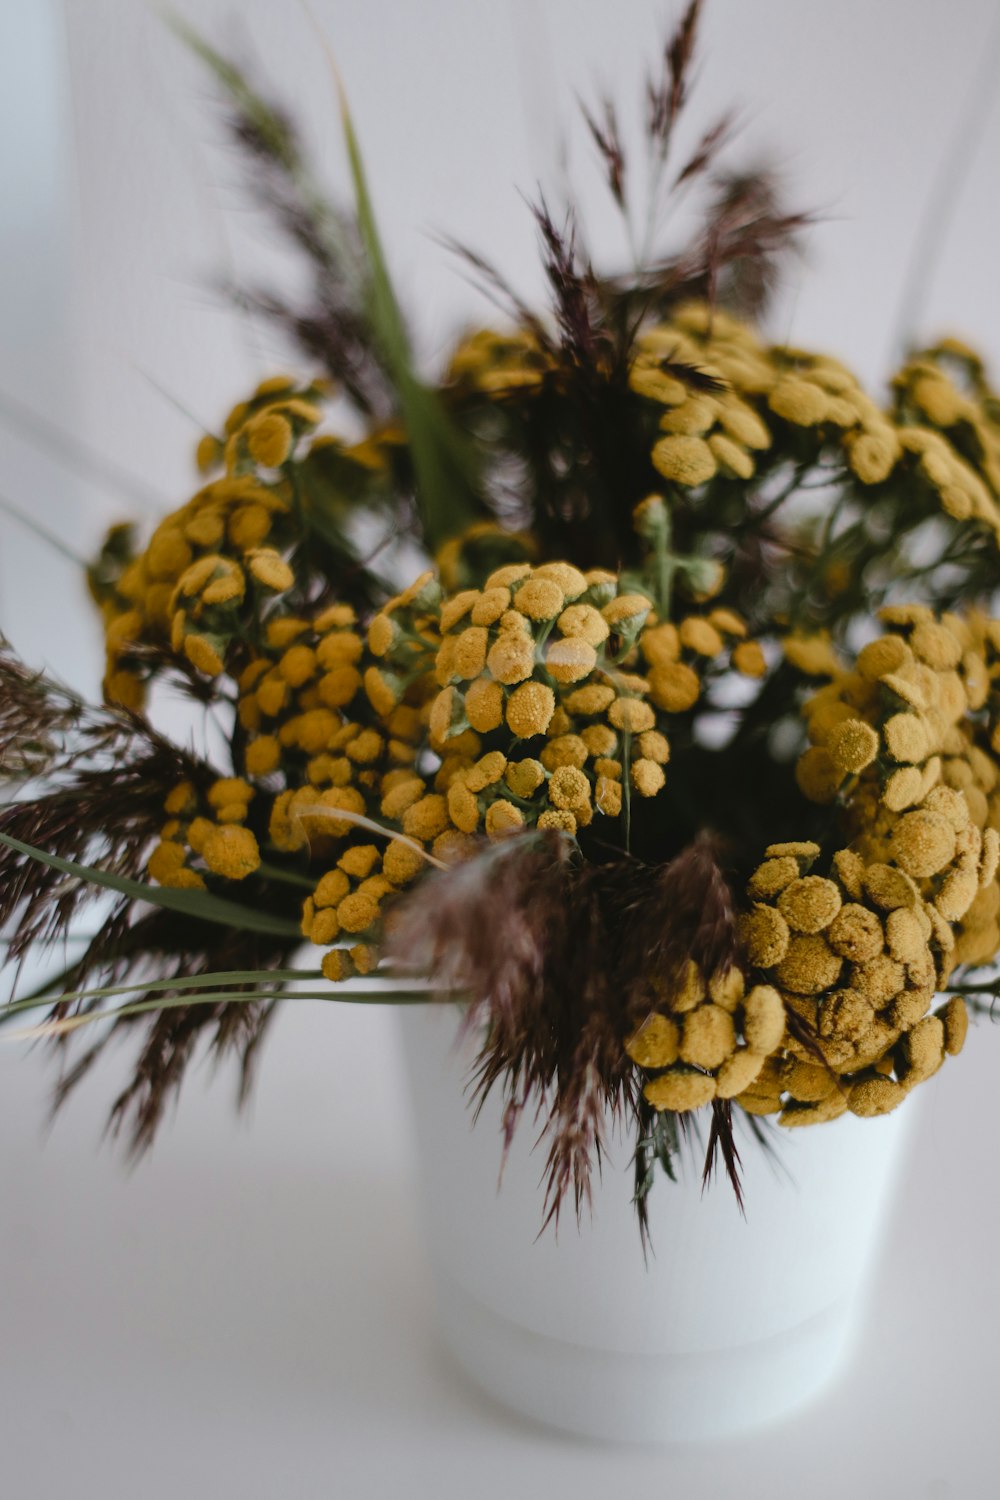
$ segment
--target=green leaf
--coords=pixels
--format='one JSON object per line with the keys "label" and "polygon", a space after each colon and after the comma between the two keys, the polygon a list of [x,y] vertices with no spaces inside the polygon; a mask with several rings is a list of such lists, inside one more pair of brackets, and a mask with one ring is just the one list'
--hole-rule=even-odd
{"label": "green leaf", "polygon": [[321,970],[294,969],[244,971],[221,971],[157,980],[138,978],[126,984],[52,993],[73,969],[65,970],[28,996],[13,1000],[0,1007],[0,1025],[26,1011],[52,1005],[119,997],[126,994],[197,990],[215,986],[230,987],[237,984],[282,985],[303,980],[316,980],[322,977]]}
{"label": "green leaf", "polygon": [[[219,1004],[252,1003],[263,999],[276,1001],[305,1000],[359,1004],[416,1004],[439,1003],[430,989],[385,992],[362,988],[357,982],[342,981],[322,991],[289,991],[281,989],[252,993],[243,990],[199,991],[130,1003],[104,1010],[93,1011],[43,1023],[8,1035],[5,1040],[15,1042],[67,1034],[84,1026],[106,1021],[114,1022],[131,1016],[200,1004]],[[464,998],[456,993],[456,1000]]]}
{"label": "green leaf", "polygon": [[0,832],[0,843],[61,872],[162,908],[220,925],[271,935],[298,938],[301,934],[297,922],[220,897],[206,890],[173,888],[154,886],[56,856]]}
{"label": "green leaf", "polygon": [[424,385],[415,373],[403,318],[391,283],[373,209],[361,153],[342,85],[334,69],[345,139],[355,195],[358,224],[368,260],[370,275],[370,318],[374,332],[397,388],[415,475],[417,503],[428,548],[432,553],[451,537],[463,531],[480,513],[478,467],[472,445],[451,419],[437,392]]}

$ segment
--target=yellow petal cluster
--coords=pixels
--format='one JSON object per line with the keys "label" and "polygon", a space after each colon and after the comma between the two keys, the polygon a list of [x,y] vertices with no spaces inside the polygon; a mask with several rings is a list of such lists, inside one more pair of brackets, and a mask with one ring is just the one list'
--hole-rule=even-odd
{"label": "yellow petal cluster", "polygon": [[656,1110],[689,1111],[716,1099],[735,1099],[753,1085],[769,1057],[780,1045],[786,1029],[785,1011],[779,993],[769,984],[747,986],[742,971],[735,966],[706,980],[698,966],[690,959],[679,983],[664,987],[659,1004],[626,1042],[626,1052],[645,1074],[644,1097]]}

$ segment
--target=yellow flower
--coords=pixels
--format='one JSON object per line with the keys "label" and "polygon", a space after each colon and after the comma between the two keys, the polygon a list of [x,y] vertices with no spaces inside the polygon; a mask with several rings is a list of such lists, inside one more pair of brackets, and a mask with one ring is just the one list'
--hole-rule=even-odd
{"label": "yellow flower", "polygon": [[471,791],[478,792],[496,783],[503,777],[507,764],[505,755],[499,751],[492,751],[483,756],[466,774],[465,783]]}
{"label": "yellow flower", "polygon": [[601,611],[603,617],[610,626],[620,632],[624,626],[626,630],[638,629],[652,608],[652,601],[642,594],[623,594],[614,598],[604,605]]}
{"label": "yellow flower", "polygon": [[196,451],[196,464],[200,472],[204,474],[219,466],[222,460],[222,446],[217,438],[210,434],[205,434],[199,441]]}
{"label": "yellow flower", "polygon": [[411,837],[423,842],[429,842],[449,826],[448,805],[444,796],[432,793],[421,798],[405,810],[402,817],[403,831]]}
{"label": "yellow flower", "polygon": [[[353,606],[341,604],[335,604],[330,606],[317,616],[313,623],[314,629],[320,633],[336,630],[346,630],[357,622]],[[354,639],[360,648],[360,637],[354,635]]]}
{"label": "yellow flower", "polygon": [[693,1071],[689,1072],[671,1071],[646,1083],[644,1093],[647,1102],[658,1111],[686,1112],[701,1107],[716,1096],[716,1079],[709,1074]]}
{"label": "yellow flower", "polygon": [[886,423],[884,428],[874,431],[864,431],[849,437],[845,443],[849,466],[863,484],[872,485],[884,482],[888,477],[901,453],[900,445],[893,429]]}
{"label": "yellow flower", "polygon": [[560,561],[552,561],[536,566],[532,576],[537,579],[547,579],[558,585],[567,600],[572,600],[585,592],[588,586],[586,577],[580,570],[568,563]]}
{"label": "yellow flower", "polygon": [[514,592],[514,602],[517,610],[531,619],[542,622],[555,618],[564,608],[566,601],[565,594],[556,582],[543,576],[538,576],[537,571],[522,583]]}
{"label": "yellow flower", "polygon": [[235,777],[218,778],[208,791],[208,800],[210,805],[217,809],[239,802],[246,804],[255,796],[255,790],[243,778]]}
{"label": "yellow flower", "polygon": [[[383,718],[389,716],[399,701],[399,688],[395,680],[373,665],[365,669],[363,681],[366,694],[373,708]],[[353,678],[347,679],[344,674],[354,669],[343,669],[328,674],[319,682],[320,694],[330,707],[346,706],[354,695],[353,690],[345,697],[349,685],[353,685]]]}
{"label": "yellow flower", "polygon": [[545,780],[545,769],[538,760],[529,758],[518,762],[508,762],[504,775],[507,785],[514,795],[526,799],[530,798]]}
{"label": "yellow flower", "polygon": [[183,651],[189,662],[199,671],[211,676],[219,675],[224,670],[224,662],[216,647],[208,637],[196,634],[187,634],[183,641]]}
{"label": "yellow flower", "polygon": [[879,736],[871,726],[862,720],[850,718],[838,724],[827,738],[827,749],[837,769],[844,774],[856,774],[874,761],[879,751]]}
{"label": "yellow flower", "polygon": [[380,914],[380,903],[373,895],[358,891],[350,894],[344,898],[336,909],[336,913],[340,926],[345,932],[356,934],[366,931],[376,923]]}
{"label": "yellow flower", "polygon": [[661,765],[655,761],[643,758],[634,761],[631,766],[631,782],[637,792],[644,797],[651,797],[656,796],[665,784],[665,776]]}
{"label": "yellow flower", "polygon": [[[556,681],[567,684],[579,681],[590,674],[597,665],[597,654],[593,646],[581,636],[553,640],[549,643],[546,653],[546,667],[549,673]],[[593,610],[595,617],[600,620],[600,616]]]}
{"label": "yellow flower", "polygon": [[319,880],[312,898],[316,908],[336,907],[347,894],[350,888],[349,878],[343,870],[338,868],[327,872]]}
{"label": "yellow flower", "polygon": [[751,455],[742,447],[727,436],[718,433],[709,437],[708,445],[714,459],[723,470],[740,479],[749,480],[755,472],[755,464]]}
{"label": "yellow flower", "polygon": [[282,592],[290,588],[294,581],[294,576],[290,567],[273,548],[257,548],[247,552],[247,562],[252,576],[261,584],[275,592]]}
{"label": "yellow flower", "polygon": [[186,852],[182,844],[168,840],[159,843],[149,856],[146,867],[150,878],[161,884],[166,883],[168,877],[173,874],[185,864]]}
{"label": "yellow flower", "polygon": [[278,669],[284,679],[293,688],[299,688],[314,675],[316,667],[316,655],[312,648],[302,644],[290,646],[283,654],[278,664]]}
{"label": "yellow flower", "polygon": [[[471,609],[472,624],[487,627],[496,623],[510,607],[511,597],[509,588],[504,587],[495,587],[486,589],[474,599]],[[445,624],[444,612],[442,610],[441,625],[442,631],[451,627]]]}
{"label": "yellow flower", "polygon": [[266,468],[279,468],[290,457],[293,441],[293,433],[290,423],[278,411],[265,409],[250,419],[244,429],[249,453],[255,462]]}
{"label": "yellow flower", "polygon": [[615,699],[616,695],[614,689],[603,683],[588,683],[569,694],[564,700],[567,710],[571,713],[589,717],[603,713]]}
{"label": "yellow flower", "polygon": [[815,933],[822,931],[831,924],[841,908],[841,896],[834,882],[819,876],[808,875],[793,881],[783,889],[778,898],[778,909],[791,930],[798,932]]}
{"label": "yellow flower", "polygon": [[464,833],[472,834],[478,826],[480,818],[480,810],[478,801],[461,776],[452,780],[447,789],[447,804],[449,815],[456,828]]}
{"label": "yellow flower", "polygon": [[606,775],[599,775],[596,783],[594,803],[596,810],[604,816],[615,817],[619,816],[622,806],[622,789],[619,781],[612,779]]}
{"label": "yellow flower", "polygon": [[396,886],[403,886],[415,879],[425,869],[425,862],[412,846],[402,840],[392,840],[385,849],[382,862],[383,874]]}
{"label": "yellow flower", "polygon": [[840,671],[840,662],[828,637],[821,635],[814,636],[788,636],[782,642],[783,653],[790,664],[806,675],[835,677]]}
{"label": "yellow flower", "polygon": [[579,823],[582,819],[589,822],[591,794],[590,782],[586,776],[579,768],[572,766],[561,766],[553,773],[549,786],[549,798],[555,808],[572,812]]}
{"label": "yellow flower", "polygon": [[183,781],[175,786],[168,794],[164,802],[164,810],[171,814],[183,814],[191,811],[196,803],[195,791],[191,781]]}
{"label": "yellow flower", "polygon": [[368,648],[377,656],[385,656],[391,650],[398,640],[400,633],[399,627],[390,615],[383,613],[376,616],[371,622],[368,632]]}
{"label": "yellow flower", "polygon": [[653,710],[647,702],[637,698],[618,697],[611,705],[608,711],[608,719],[614,727],[623,731],[636,734],[653,729],[655,718]]}
{"label": "yellow flower", "polygon": [[231,880],[241,880],[255,872],[260,864],[260,854],[256,839],[251,830],[234,824],[214,828],[205,840],[202,855],[210,871]]}
{"label": "yellow flower", "polygon": [[679,661],[681,653],[680,635],[676,626],[669,622],[662,622],[644,631],[641,638],[642,652],[650,666],[665,666]]}
{"label": "yellow flower", "polygon": [[701,437],[693,436],[671,435],[658,440],[652,451],[652,461],[655,468],[669,481],[691,487],[696,487],[712,479],[717,471],[716,459],[710,447]]}
{"label": "yellow flower", "polygon": [[471,727],[479,733],[486,734],[499,727],[503,719],[503,694],[499,683],[485,678],[480,678],[471,683],[465,692],[464,701],[465,715]]}
{"label": "yellow flower", "polygon": [[105,698],[119,708],[127,708],[135,714],[140,713],[145,701],[145,684],[134,672],[125,672],[121,669],[120,672],[111,672],[105,680]]}
{"label": "yellow flower", "polygon": [[366,879],[371,873],[378,860],[378,849],[373,845],[354,845],[343,853],[337,861],[338,867],[348,875],[360,880]]}
{"label": "yellow flower", "polygon": [[577,820],[573,813],[567,810],[559,810],[553,809],[544,811],[539,817],[537,825],[539,829],[551,829],[573,835],[577,832]]}
{"label": "yellow flower", "polygon": [[180,528],[170,520],[161,524],[153,534],[145,555],[145,563],[150,576],[155,579],[165,579],[178,578],[191,563],[192,551]]}
{"label": "yellow flower", "polygon": [[766,675],[767,667],[766,659],[758,641],[742,641],[734,649],[732,655],[732,663],[735,669],[743,675],[752,678],[760,678]]}
{"label": "yellow flower", "polygon": [[883,726],[883,737],[889,754],[894,760],[902,762],[919,762],[925,759],[929,749],[927,733],[923,721],[914,714],[900,713],[889,718]]}
{"label": "yellow flower", "polygon": [[956,834],[954,829],[941,814],[924,808],[919,808],[903,815],[893,827],[891,838],[893,857],[904,872],[916,878],[928,877],[939,873],[954,857],[956,849]]}
{"label": "yellow flower", "polygon": [[690,616],[682,620],[678,631],[680,642],[687,649],[708,658],[714,658],[724,650],[724,644],[721,636],[716,628],[706,620],[696,616]]}
{"label": "yellow flower", "polygon": [[[328,671],[319,679],[315,690],[322,704],[328,709],[344,709],[352,702],[362,687],[362,678],[356,668],[344,665]],[[395,703],[395,697],[386,678],[375,667],[368,668],[364,680],[368,687],[369,700],[377,707],[373,693],[378,696],[379,704],[384,705],[383,712],[389,713]]]}
{"label": "yellow flower", "polygon": [[663,415],[659,424],[661,429],[671,434],[692,435],[701,435],[709,431],[715,420],[718,405],[711,398],[699,395],[691,395],[682,403]]}
{"label": "yellow flower", "polygon": [[825,392],[811,381],[794,376],[785,376],[777,382],[770,393],[768,400],[769,407],[776,415],[793,424],[806,427],[816,426],[826,419],[829,407],[828,398]]}
{"label": "yellow flower", "polygon": [[522,682],[531,677],[535,662],[534,644],[531,638],[505,632],[491,647],[487,657],[487,668],[497,682],[509,685]]}
{"label": "yellow flower", "polygon": [[676,662],[656,667],[650,673],[650,697],[657,706],[671,713],[685,712],[694,706],[700,695],[700,681],[696,673],[684,663]]}
{"label": "yellow flower", "polygon": [[653,1013],[626,1042],[625,1049],[630,1058],[641,1067],[652,1070],[668,1067],[677,1060],[680,1037],[679,1029],[675,1021],[658,1013]]}
{"label": "yellow flower", "polygon": [[498,799],[491,804],[487,810],[485,822],[486,831],[492,838],[513,832],[524,826],[524,817],[520,810],[507,799]]}
{"label": "yellow flower", "polygon": [[555,699],[552,690],[546,685],[535,682],[522,682],[509,696],[506,706],[506,721],[509,728],[516,737],[525,739],[546,732],[555,710]]}
{"label": "yellow flower", "polygon": [[468,680],[478,677],[485,669],[488,644],[488,630],[483,626],[470,626],[459,634],[455,639],[452,667],[453,674],[461,679]]}

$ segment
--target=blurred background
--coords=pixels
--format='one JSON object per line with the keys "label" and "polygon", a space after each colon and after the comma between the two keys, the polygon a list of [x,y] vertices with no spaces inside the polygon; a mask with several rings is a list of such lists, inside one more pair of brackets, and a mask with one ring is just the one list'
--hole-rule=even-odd
{"label": "blurred background", "polygon": [[[989,1245],[999,1225],[988,1095],[1000,1040],[981,1025],[964,1060],[929,1086],[914,1158],[872,1307],[871,1335],[852,1379],[821,1411],[719,1453],[611,1454],[537,1432],[479,1401],[436,1353],[400,1071],[388,1013],[301,1005],[274,1025],[250,1114],[233,1118],[234,1079],[202,1069],[188,1084],[176,1122],[132,1175],[100,1133],[125,1069],[106,1064],[47,1132],[50,1059],[0,1045],[0,1474],[11,1497],[90,1496],[359,1496],[451,1494],[517,1482],[529,1496],[569,1479],[580,1496],[604,1492],[610,1477],[673,1480],[684,1495],[792,1495],[808,1473],[812,1495],[995,1496],[987,1471],[993,1380],[989,1352],[1000,1330]],[[74,555],[90,556],[110,521],[159,515],[193,488],[193,446],[258,379],[288,365],[275,332],[229,306],[219,286],[232,277],[295,281],[247,197],[210,80],[153,6],[126,0],[0,2],[0,618],[23,657],[96,694],[102,649]],[[996,248],[1000,225],[1000,28],[995,0],[753,0],[707,0],[689,143],[727,107],[739,106],[743,125],[732,160],[780,168],[789,204],[818,214],[769,320],[772,336],[825,349],[852,364],[877,394],[906,335],[964,334],[1000,367]],[[681,7],[666,0],[310,0],[176,0],[172,10],[258,75],[295,112],[325,184],[346,198],[349,183],[326,42],[346,85],[396,283],[428,369],[464,324],[496,316],[437,238],[451,234],[491,258],[528,301],[542,292],[532,221],[522,195],[541,186],[556,204],[569,180],[599,259],[612,267],[626,256],[576,103],[611,94],[638,133],[644,79]],[[14,521],[6,506],[52,534],[51,545]]]}

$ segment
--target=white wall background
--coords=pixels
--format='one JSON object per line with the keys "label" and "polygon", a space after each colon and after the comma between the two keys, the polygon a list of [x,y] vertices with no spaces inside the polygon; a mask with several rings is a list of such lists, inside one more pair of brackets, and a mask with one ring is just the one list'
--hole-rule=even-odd
{"label": "white wall background", "polygon": [[[615,1477],[688,1495],[792,1496],[807,1478],[812,1495],[995,1496],[987,1465],[996,1388],[990,1352],[1000,1331],[990,1246],[999,1224],[989,1101],[1000,1041],[985,1025],[935,1085],[879,1287],[864,1361],[831,1403],[786,1429],[715,1453],[609,1455],[533,1432],[478,1401],[435,1354],[401,1086],[388,1016],[310,1008],[283,1015],[270,1040],[251,1122],[232,1123],[229,1080],[191,1079],[175,1126],[130,1179],[112,1149],[97,1150],[104,1114],[125,1067],[111,1060],[44,1138],[46,1059],[0,1049],[0,1492],[22,1500],[60,1495],[293,1497],[495,1493],[548,1494],[556,1481],[595,1496]],[[180,501],[192,483],[191,445],[250,385],[283,361],[273,336],[229,312],[211,286],[229,267],[276,266],[259,221],[245,209],[206,79],[149,6],[127,0],[0,0],[0,495],[85,554],[109,520]],[[875,386],[887,375],[903,283],[935,177],[943,170],[960,190],[948,207],[946,242],[921,311],[922,330],[965,332],[1000,364],[1000,307],[996,293],[1000,65],[996,0],[709,0],[693,130],[737,100],[748,121],[739,155],[777,157],[794,201],[824,214],[774,317],[778,334],[840,353]],[[430,233],[444,230],[486,251],[528,295],[540,288],[530,219],[516,189],[557,182],[561,132],[575,95],[607,86],[627,106],[672,12],[642,0],[312,0],[312,15],[334,49],[350,96],[395,274],[430,362],[463,320],[486,310]],[[184,0],[175,7],[213,40],[257,61],[304,123],[329,183],[347,190],[330,73],[308,13],[292,0]],[[75,568],[0,513],[0,626],[27,656],[96,691],[101,651]],[[573,124],[569,159],[599,248],[618,248],[582,130]],[[38,437],[15,401],[86,447],[70,455]],[[983,99],[975,136],[951,156],[973,98]]]}

